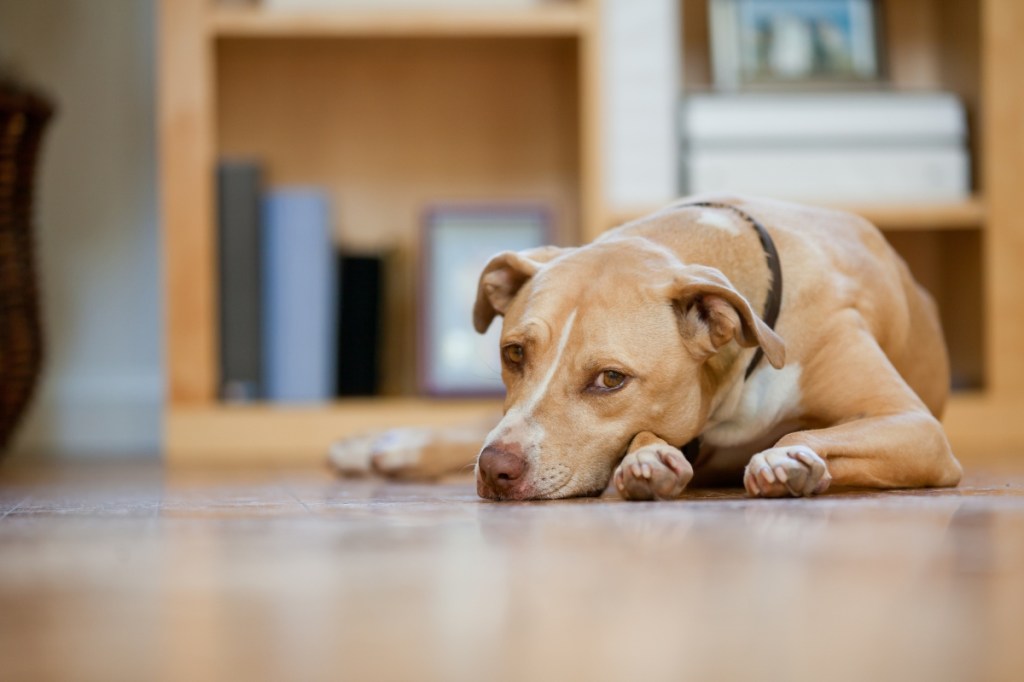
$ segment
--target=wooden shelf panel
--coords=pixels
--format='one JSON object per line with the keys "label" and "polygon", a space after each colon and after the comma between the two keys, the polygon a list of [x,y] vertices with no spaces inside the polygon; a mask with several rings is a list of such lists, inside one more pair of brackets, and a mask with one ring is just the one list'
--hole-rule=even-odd
{"label": "wooden shelf panel", "polygon": [[1004,459],[1008,456],[1023,456],[1021,447],[1024,442],[1024,420],[1020,419],[1024,411],[1024,403],[1004,397],[993,396],[990,391],[955,393],[947,407],[942,423],[956,455],[963,463],[974,463]]}
{"label": "wooden shelf panel", "polygon": [[[407,426],[443,426],[499,417],[502,405],[498,400],[441,400],[421,398],[379,398],[347,401],[322,406],[292,407],[267,405],[245,406],[216,405],[204,407],[172,406],[165,415],[166,462],[171,465],[321,465],[325,463],[329,445],[339,438],[379,429]],[[982,393],[954,393],[943,421],[955,452],[962,460],[973,462],[1015,453],[1024,440],[1024,422],[1019,417],[1024,411],[1024,405],[994,400]]]}
{"label": "wooden shelf panel", "polygon": [[[832,205],[831,207],[853,212],[866,218],[883,230],[934,230],[957,229],[983,229],[986,219],[986,210],[983,201],[976,196],[961,202],[926,204],[866,205]],[[660,208],[661,207],[632,207],[610,211],[606,223],[609,228],[639,218]]]}
{"label": "wooden shelf panel", "polygon": [[223,464],[243,465],[260,464],[321,464],[325,462],[329,445],[339,438],[375,430],[397,427],[453,425],[500,415],[502,403],[497,399],[451,400],[420,398],[376,398],[346,400],[330,404],[313,406],[251,405],[171,406],[165,413],[165,452],[167,464],[176,465]]}
{"label": "wooden shelf panel", "polygon": [[210,13],[209,31],[216,37],[469,37],[516,37],[575,36],[582,33],[587,23],[584,9],[575,3],[556,3],[516,8],[456,9],[387,9],[359,8],[329,11],[306,11],[284,12],[253,8],[217,8]]}
{"label": "wooden shelf panel", "polygon": [[839,206],[835,207],[856,213],[864,217],[882,229],[891,230],[979,229],[984,227],[986,214],[983,202],[979,198],[975,197],[965,201],[946,204],[867,205]]}

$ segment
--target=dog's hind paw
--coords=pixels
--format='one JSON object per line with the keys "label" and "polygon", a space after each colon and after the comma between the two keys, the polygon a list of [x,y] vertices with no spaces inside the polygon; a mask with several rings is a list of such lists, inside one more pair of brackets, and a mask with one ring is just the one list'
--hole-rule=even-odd
{"label": "dog's hind paw", "polygon": [[773,448],[760,452],[752,457],[744,472],[744,486],[751,496],[762,497],[809,496],[822,493],[827,490],[831,482],[831,477],[826,462],[816,453],[805,445]]}
{"label": "dog's hind paw", "polygon": [[379,434],[368,434],[366,435],[354,436],[336,441],[329,446],[328,461],[344,476],[362,476],[371,472],[373,445]]}
{"label": "dog's hind paw", "polygon": [[342,475],[357,476],[374,473],[389,477],[416,477],[425,447],[432,441],[433,435],[429,429],[397,428],[378,432],[350,437],[334,442],[329,449],[329,460]]}
{"label": "dog's hind paw", "polygon": [[374,441],[370,458],[372,469],[380,475],[395,478],[430,478],[434,474],[423,469],[425,449],[433,443],[436,437],[432,430],[424,428],[396,428],[384,432]]}
{"label": "dog's hind paw", "polygon": [[613,475],[614,484],[622,497],[628,500],[674,499],[680,496],[693,476],[692,466],[678,449],[662,443],[647,445],[629,453],[625,456]]}

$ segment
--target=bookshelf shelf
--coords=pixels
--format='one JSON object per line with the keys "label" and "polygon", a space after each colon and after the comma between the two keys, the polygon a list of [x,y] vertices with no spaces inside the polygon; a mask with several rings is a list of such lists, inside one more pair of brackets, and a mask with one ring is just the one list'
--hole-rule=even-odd
{"label": "bookshelf shelf", "polygon": [[325,461],[326,445],[341,437],[399,425],[411,427],[465,423],[501,413],[501,403],[498,399],[446,400],[423,398],[372,398],[342,400],[325,405],[283,406],[270,404],[178,406],[169,410],[165,423],[165,441],[168,454],[175,463],[186,464],[222,463],[227,464],[319,464]]}
{"label": "bookshelf shelf", "polygon": [[[178,406],[169,410],[165,424],[167,452],[175,465],[322,465],[325,461],[326,445],[338,438],[401,424],[405,426],[420,426],[464,423],[500,414],[501,404],[499,400],[434,400],[423,398],[381,398],[375,399],[341,401],[323,406],[287,407],[266,405],[244,406]],[[995,400],[981,392],[954,393],[947,409],[943,424],[953,437],[960,457],[981,458],[1002,452],[1024,439],[1024,426],[1017,407]]]}
{"label": "bookshelf shelf", "polygon": [[388,37],[508,37],[576,36],[582,33],[586,25],[586,15],[579,5],[572,3],[555,3],[513,8],[464,9],[455,10],[425,9],[398,10],[361,8],[328,11],[296,12],[273,11],[257,8],[217,8],[211,12],[208,26],[211,33],[219,38]]}
{"label": "bookshelf shelf", "polygon": [[869,205],[836,207],[854,212],[864,217],[884,230],[911,230],[984,229],[986,213],[983,201],[978,196],[962,202],[946,204]]}
{"label": "bookshelf shelf", "polygon": [[[852,212],[862,216],[884,230],[983,230],[986,222],[986,211],[984,203],[978,195],[965,201],[953,203],[875,205],[835,205],[831,207]],[[660,207],[635,207],[608,212],[608,228],[645,216]]]}

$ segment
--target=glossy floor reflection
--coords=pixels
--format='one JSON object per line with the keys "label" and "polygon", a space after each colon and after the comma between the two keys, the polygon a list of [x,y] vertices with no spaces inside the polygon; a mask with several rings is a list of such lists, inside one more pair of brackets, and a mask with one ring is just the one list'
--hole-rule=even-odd
{"label": "glossy floor reflection", "polygon": [[709,491],[675,503],[625,503],[614,497],[577,501],[511,504],[479,502],[468,483],[421,486],[338,480],[321,471],[163,472],[155,465],[109,465],[86,468],[0,469],[0,680],[279,680],[422,680],[583,679],[709,680],[1024,679],[1024,461],[1014,468],[973,472],[959,490],[832,495],[812,500],[746,500],[739,491]]}

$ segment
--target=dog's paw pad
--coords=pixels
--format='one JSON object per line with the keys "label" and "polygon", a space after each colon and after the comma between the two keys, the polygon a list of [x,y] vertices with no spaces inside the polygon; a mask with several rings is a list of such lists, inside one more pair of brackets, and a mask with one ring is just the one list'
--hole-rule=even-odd
{"label": "dog's paw pad", "polygon": [[744,472],[744,487],[751,496],[761,497],[809,496],[825,492],[832,481],[826,462],[816,453],[806,446],[775,447],[761,452],[752,457]]}
{"label": "dog's paw pad", "polygon": [[693,476],[692,467],[679,450],[666,445],[648,445],[626,455],[613,475],[613,480],[618,491],[624,499],[634,500],[675,499],[681,494]]}

